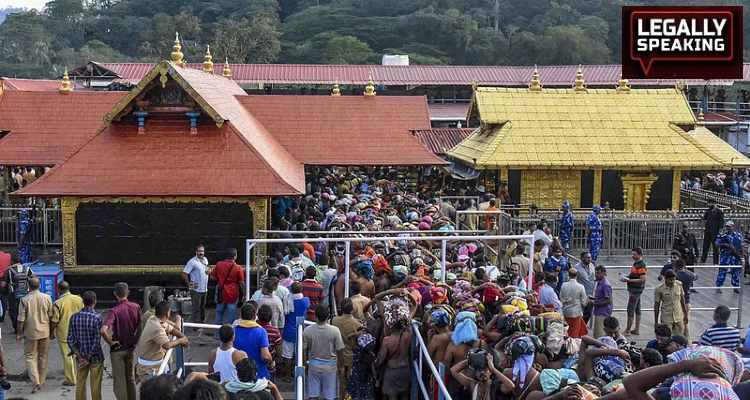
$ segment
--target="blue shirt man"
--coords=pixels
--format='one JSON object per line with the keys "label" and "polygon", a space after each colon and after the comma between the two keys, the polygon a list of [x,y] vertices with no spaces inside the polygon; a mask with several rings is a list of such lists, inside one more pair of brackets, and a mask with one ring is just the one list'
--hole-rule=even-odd
{"label": "blue shirt man", "polygon": [[546,278],[546,284],[541,287],[539,294],[539,303],[543,305],[553,304],[555,306],[556,312],[562,314],[562,304],[554,290],[554,288],[557,284],[557,277],[553,275],[548,275]]}
{"label": "blue shirt man", "polygon": [[[732,220],[725,223],[725,231],[717,237],[715,244],[720,247],[720,265],[736,266],[740,266],[741,255],[743,244],[743,239],[742,235],[734,231],[734,224]],[[732,275],[731,282],[734,287],[739,287],[741,267],[732,268]],[[727,268],[719,268],[715,286],[719,287],[723,286],[727,272]]]}
{"label": "blue shirt man", "polygon": [[563,257],[561,249],[556,249],[552,257],[548,258],[545,263],[544,272],[557,274],[558,280],[555,290],[559,295],[563,281],[564,283],[567,279],[567,272],[569,268],[569,265],[567,261],[567,258]]}
{"label": "blue shirt man", "polygon": [[569,208],[570,208],[570,203],[566,201],[562,205],[563,214],[559,223],[560,229],[560,237],[561,243],[566,252],[569,251],[572,234],[572,230],[574,225],[574,220],[573,215]]}
{"label": "blue shirt man", "polygon": [[598,254],[602,241],[602,236],[601,232],[602,228],[602,223],[599,217],[602,208],[598,205],[594,205],[592,213],[588,217],[586,222],[588,235],[590,244],[589,253],[591,254],[592,262],[597,262]]}

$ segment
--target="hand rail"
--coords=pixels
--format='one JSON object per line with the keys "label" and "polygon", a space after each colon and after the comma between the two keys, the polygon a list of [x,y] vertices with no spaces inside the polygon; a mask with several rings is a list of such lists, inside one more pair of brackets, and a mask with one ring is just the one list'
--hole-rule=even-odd
{"label": "hand rail", "polygon": [[306,387],[305,384],[306,377],[305,376],[305,367],[303,363],[303,334],[304,326],[309,325],[314,325],[314,322],[308,321],[303,317],[297,317],[296,321],[297,329],[296,334],[297,338],[296,349],[295,382],[295,400],[304,400]]}
{"label": "hand rail", "polygon": [[[452,400],[444,381],[444,376],[438,370],[433,363],[423,339],[420,333],[421,327],[418,322],[412,322],[412,354],[414,369],[413,373],[421,389],[425,399],[431,399],[432,397],[426,387],[422,379],[422,366],[426,363],[438,385],[439,391],[439,396],[438,400]],[[441,370],[445,370],[442,361],[440,365]],[[412,387],[412,395],[414,395],[416,389]],[[418,354],[414,353],[418,350]],[[414,357],[416,354],[418,357]]]}

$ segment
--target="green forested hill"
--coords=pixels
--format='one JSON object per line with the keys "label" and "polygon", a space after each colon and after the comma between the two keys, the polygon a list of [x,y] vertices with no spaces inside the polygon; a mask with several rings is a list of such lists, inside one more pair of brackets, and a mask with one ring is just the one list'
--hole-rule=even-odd
{"label": "green forested hill", "polygon": [[[229,58],[230,62],[259,63],[317,63],[356,64],[379,63],[382,54],[408,54],[412,64],[476,64],[481,65],[576,64],[618,63],[621,57],[621,5],[745,5],[746,16],[750,11],[750,1],[645,0],[641,1],[609,0],[119,0],[54,0],[44,10],[10,14],[0,26],[0,76],[47,77],[61,74],[63,68],[77,66],[88,60],[153,62],[169,56],[175,31],[179,31],[184,41],[183,50],[188,61],[200,62],[208,43],[216,59]],[[750,24],[745,24],[745,46],[750,49]]]}

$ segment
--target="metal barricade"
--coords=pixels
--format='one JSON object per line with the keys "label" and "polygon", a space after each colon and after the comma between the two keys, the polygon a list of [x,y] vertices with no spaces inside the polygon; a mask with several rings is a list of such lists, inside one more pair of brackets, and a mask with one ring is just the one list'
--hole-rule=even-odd
{"label": "metal barricade", "polygon": [[413,367],[411,391],[411,399],[416,400],[420,398],[419,391],[421,390],[423,399],[431,399],[433,397],[425,383],[423,378],[425,375],[424,365],[426,364],[429,369],[430,376],[438,386],[438,400],[450,400],[452,399],[445,385],[445,381],[446,373],[444,364],[441,361],[438,368],[434,365],[423,339],[420,334],[420,324],[417,322],[412,322],[412,333],[411,356]]}
{"label": "metal barricade", "polygon": [[18,212],[21,210],[28,210],[32,219],[31,228],[35,245],[62,245],[62,216],[60,208],[39,207],[35,209],[29,206],[21,205],[0,207],[0,244],[7,245],[17,244],[18,240]]}
{"label": "metal barricade", "polygon": [[691,207],[707,207],[709,200],[714,200],[717,206],[724,207],[731,209],[750,210],[750,201],[743,198],[733,196],[723,192],[719,192],[701,189],[692,189],[682,188],[680,191],[681,202],[684,206]]}
{"label": "metal barricade", "polygon": [[[737,328],[743,328],[742,323],[744,288],[744,274],[740,273],[740,286],[732,289],[739,289],[736,307],[729,307],[730,311],[734,311],[737,316]],[[649,299],[653,305],[653,295],[655,287],[650,287],[646,286],[641,297],[642,304]],[[731,273],[731,268],[735,268],[734,266],[714,265],[699,265],[697,266],[688,266],[685,268],[706,269],[712,269],[729,268],[728,274]],[[610,279],[613,291],[627,291],[626,284],[618,279]],[[616,270],[630,270],[633,266],[606,266],[607,271]],[[699,290],[715,290],[720,288],[713,286],[693,286],[692,289]],[[689,311],[714,311],[715,308],[695,307]],[[626,312],[627,308],[614,308],[612,312]],[[653,308],[648,309],[641,307],[641,312],[654,312]],[[736,266],[736,268],[744,268],[741,266]],[[645,296],[648,292],[651,296]],[[727,287],[723,287],[720,289],[727,289]],[[620,285],[615,285],[616,282]]]}

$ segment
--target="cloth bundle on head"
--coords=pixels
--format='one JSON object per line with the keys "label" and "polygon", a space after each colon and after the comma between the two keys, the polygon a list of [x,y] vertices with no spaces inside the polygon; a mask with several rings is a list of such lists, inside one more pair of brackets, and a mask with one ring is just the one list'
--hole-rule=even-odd
{"label": "cloth bundle on head", "polygon": [[433,286],[430,291],[431,300],[432,304],[446,304],[449,302],[447,289],[445,287],[437,286]]}
{"label": "cloth bundle on head", "polygon": [[458,280],[453,284],[453,289],[457,296],[467,293],[471,290],[471,286],[472,286],[470,282],[463,280]]}
{"label": "cloth bundle on head", "polygon": [[367,333],[364,333],[366,334],[359,335],[357,339],[357,345],[361,348],[365,348],[370,345],[375,343],[375,339],[371,334]]}
{"label": "cloth bundle on head", "polygon": [[467,365],[469,369],[473,371],[482,370],[489,368],[489,366],[487,358],[490,353],[484,349],[478,348],[473,348],[468,351],[467,357]]}
{"label": "cloth bundle on head", "polygon": [[451,325],[452,321],[452,315],[443,309],[438,309],[429,314],[428,322],[431,327],[435,327],[436,326],[441,327],[445,327]]}
{"label": "cloth bundle on head", "polygon": [[393,275],[392,269],[388,263],[382,255],[378,254],[373,258],[373,268],[377,274],[385,273],[389,275]]}
{"label": "cloth bundle on head", "polygon": [[735,352],[717,347],[711,346],[697,346],[680,350],[668,356],[670,364],[684,360],[691,360],[701,357],[711,358],[717,360],[726,374],[727,380],[720,377],[714,378],[705,378],[701,379],[688,373],[681,374],[676,377],[670,388],[672,400],[704,399],[731,400],[740,399],[731,387],[740,383],[744,368],[742,359]]}
{"label": "cloth bundle on head", "polygon": [[420,222],[418,226],[418,229],[421,230],[430,230],[431,227],[430,224],[429,224],[425,222]]}
{"label": "cloth bundle on head", "polygon": [[409,271],[407,267],[403,265],[397,265],[393,267],[393,272],[396,279],[399,282],[403,281],[408,275]]}
{"label": "cloth bundle on head", "polygon": [[[403,300],[399,299],[395,299],[384,305],[385,309],[384,315],[383,315],[386,326],[391,329],[401,329],[407,327],[411,317],[409,308]],[[402,301],[395,301],[400,300]]]}
{"label": "cloth bundle on head", "polygon": [[364,260],[358,262],[354,265],[354,269],[361,271],[367,280],[370,281],[374,278],[374,271],[373,264],[371,260]]}
{"label": "cloth bundle on head", "polygon": [[540,383],[545,394],[550,395],[559,390],[562,383],[563,383],[563,379],[567,380],[567,384],[579,382],[578,376],[576,372],[570,369],[548,369],[543,370],[540,375]]}
{"label": "cloth bundle on head", "polygon": [[474,343],[478,338],[476,319],[476,314],[472,312],[460,312],[456,317],[455,329],[452,334],[451,339],[455,345],[459,345],[463,343]]}
{"label": "cloth bundle on head", "polygon": [[513,382],[520,376],[522,377],[519,387],[523,388],[526,377],[533,364],[535,354],[542,350],[542,345],[537,336],[521,336],[510,342],[508,346],[510,349],[510,356],[514,359],[513,372]]}
{"label": "cloth bundle on head", "polygon": [[461,275],[462,279],[463,278],[469,279],[472,283],[473,282],[476,280],[474,273],[470,271],[464,271]]}
{"label": "cloth bundle on head", "polygon": [[366,257],[371,259],[375,257],[376,253],[374,249],[372,247],[368,246],[365,249],[364,254]]}

